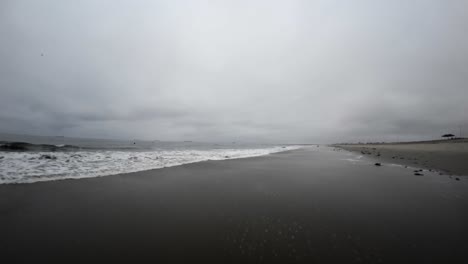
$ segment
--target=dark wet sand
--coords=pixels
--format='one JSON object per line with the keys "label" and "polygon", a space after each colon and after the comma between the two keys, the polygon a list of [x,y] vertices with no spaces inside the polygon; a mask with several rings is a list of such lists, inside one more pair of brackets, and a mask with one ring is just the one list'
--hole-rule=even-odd
{"label": "dark wet sand", "polygon": [[429,169],[433,169],[448,175],[468,176],[468,139],[460,139],[456,140],[441,140],[421,142],[414,142],[391,144],[363,144],[335,145],[340,148],[361,153],[388,162],[392,162],[412,166],[417,166]]}
{"label": "dark wet sand", "polygon": [[0,225],[2,229],[0,241],[2,263],[42,263],[60,259],[63,263],[155,262],[162,263],[275,263],[468,263],[468,180],[454,181],[445,176],[428,173],[421,177],[413,176],[411,170],[393,166],[378,167],[364,163],[354,163],[347,160],[355,154],[319,147],[247,159],[205,162],[164,169],[98,178],[19,185],[0,185]]}

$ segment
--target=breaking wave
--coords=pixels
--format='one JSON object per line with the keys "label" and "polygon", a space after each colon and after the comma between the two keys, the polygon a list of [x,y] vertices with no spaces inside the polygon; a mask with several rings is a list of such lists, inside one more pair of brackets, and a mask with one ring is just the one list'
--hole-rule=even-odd
{"label": "breaking wave", "polygon": [[0,142],[0,151],[42,151],[46,152],[65,151],[76,151],[81,149],[80,147],[71,145],[61,144],[57,145],[41,144],[35,144],[23,142]]}
{"label": "breaking wave", "polygon": [[2,144],[1,149],[6,151],[0,152],[0,184],[28,183],[66,179],[74,179],[105,176],[174,166],[209,160],[221,160],[252,157],[301,148],[299,146],[275,147],[251,149],[221,149],[199,150],[164,150],[142,151],[116,151],[112,150],[89,151],[83,150],[78,147],[67,145],[60,146],[56,145],[41,145],[17,142]]}

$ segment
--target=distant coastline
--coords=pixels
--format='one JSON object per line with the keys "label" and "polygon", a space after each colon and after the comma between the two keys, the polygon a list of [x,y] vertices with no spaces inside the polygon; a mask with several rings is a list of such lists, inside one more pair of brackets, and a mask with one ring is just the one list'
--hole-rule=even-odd
{"label": "distant coastline", "polygon": [[416,166],[425,168],[429,170],[436,170],[443,174],[464,176],[468,176],[468,139],[464,138],[455,138],[457,139],[423,141],[380,143],[347,143],[333,144],[331,146],[350,151],[357,152],[380,161],[401,164],[407,166]]}
{"label": "distant coastline", "polygon": [[390,145],[411,144],[428,144],[449,143],[461,143],[468,142],[468,138],[455,138],[451,139],[446,139],[428,140],[408,141],[385,142],[367,142],[347,143],[337,143],[331,145],[384,145]]}

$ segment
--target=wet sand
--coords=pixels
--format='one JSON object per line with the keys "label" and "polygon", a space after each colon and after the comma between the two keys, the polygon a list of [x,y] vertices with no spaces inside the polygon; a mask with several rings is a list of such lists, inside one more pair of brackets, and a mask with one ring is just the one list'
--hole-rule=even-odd
{"label": "wet sand", "polygon": [[459,139],[457,140],[441,140],[421,142],[415,142],[388,144],[362,144],[336,145],[336,147],[360,153],[364,155],[368,155],[380,160],[402,164],[410,166],[416,166],[438,171],[444,174],[451,175],[468,176],[468,139]]}
{"label": "wet sand", "polygon": [[357,159],[354,153],[323,148],[311,148],[246,159],[204,162],[157,170],[98,178],[0,186],[0,224],[2,228],[0,247],[4,263],[39,263],[57,261],[65,263],[151,262],[168,263],[421,263],[468,263],[468,180],[454,181],[429,171],[422,177],[413,176],[412,171],[400,166],[373,166],[373,158]]}

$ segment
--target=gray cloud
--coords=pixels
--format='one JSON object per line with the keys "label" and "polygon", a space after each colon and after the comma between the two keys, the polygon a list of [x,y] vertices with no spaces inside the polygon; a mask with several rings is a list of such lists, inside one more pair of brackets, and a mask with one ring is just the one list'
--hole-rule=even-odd
{"label": "gray cloud", "polygon": [[0,47],[0,132],[8,132],[91,137],[121,137],[170,140],[293,142],[330,142],[356,140],[396,140],[434,138],[445,132],[457,133],[459,125],[468,131],[467,109],[468,87],[468,2],[460,0],[440,1],[431,0],[397,1],[246,1],[81,1],[77,2],[9,0],[0,2],[0,33],[2,40]]}

